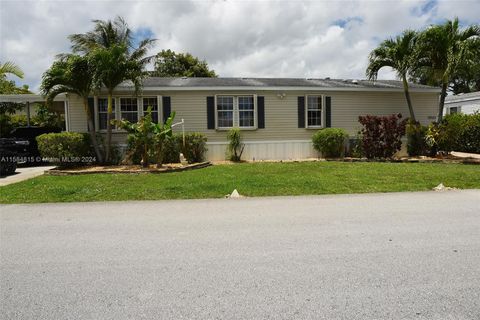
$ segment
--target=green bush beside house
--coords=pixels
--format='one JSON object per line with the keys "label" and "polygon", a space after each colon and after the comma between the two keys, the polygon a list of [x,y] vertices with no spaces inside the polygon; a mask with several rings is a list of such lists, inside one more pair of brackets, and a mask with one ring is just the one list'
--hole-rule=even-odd
{"label": "green bush beside house", "polygon": [[312,140],[314,149],[321,153],[323,157],[328,158],[336,158],[343,157],[345,153],[345,143],[349,136],[347,132],[343,129],[337,128],[326,128],[320,130],[313,135]]}
{"label": "green bush beside house", "polygon": [[95,159],[91,155],[90,140],[88,134],[77,133],[73,132],[64,132],[60,133],[53,133],[43,134],[37,137],[38,149],[42,158],[46,158],[48,162],[51,162],[64,167],[72,166],[91,162]]}

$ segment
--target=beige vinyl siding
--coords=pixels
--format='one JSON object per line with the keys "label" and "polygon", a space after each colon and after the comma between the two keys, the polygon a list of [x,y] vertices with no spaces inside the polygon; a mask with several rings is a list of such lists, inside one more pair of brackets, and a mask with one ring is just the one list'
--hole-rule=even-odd
{"label": "beige vinyl siding", "polygon": [[76,95],[68,94],[68,111],[69,119],[68,119],[70,131],[79,132],[87,132],[87,117],[85,112],[83,103],[82,98]]}
{"label": "beige vinyl siding", "polygon": [[[310,140],[315,130],[311,129],[298,128],[297,102],[298,96],[313,95],[324,95],[332,97],[332,127],[339,127],[348,131],[351,135],[355,135],[360,127],[358,123],[358,116],[367,114],[380,115],[386,115],[394,113],[401,113],[404,117],[408,117],[408,110],[403,92],[359,91],[331,91],[299,92],[283,91],[240,91],[220,90],[216,91],[186,91],[144,92],[145,97],[158,95],[171,97],[171,110],[176,112],[175,123],[185,119],[185,131],[190,132],[200,132],[205,134],[210,142],[219,142],[226,141],[227,131],[207,129],[207,118],[206,97],[217,95],[255,95],[265,97],[265,129],[249,130],[242,131],[244,141],[251,141]],[[417,119],[424,124],[431,123],[436,115],[438,93],[422,93],[412,92],[412,98]],[[86,117],[83,110],[81,99],[70,98],[70,124],[71,131],[86,131]],[[120,143],[125,141],[126,135],[121,133],[113,133],[113,141]],[[173,131],[181,133],[181,126],[176,126]],[[282,93],[287,94],[282,100],[277,96]]]}

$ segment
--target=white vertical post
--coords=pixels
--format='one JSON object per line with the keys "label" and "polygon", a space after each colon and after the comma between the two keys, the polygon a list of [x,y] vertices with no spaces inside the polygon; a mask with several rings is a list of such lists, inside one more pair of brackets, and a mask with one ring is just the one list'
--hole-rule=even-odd
{"label": "white vertical post", "polygon": [[27,127],[30,127],[30,102],[28,101],[26,102],[27,120]]}
{"label": "white vertical post", "polygon": [[70,127],[69,124],[69,119],[68,108],[67,97],[65,97],[64,104],[64,111],[65,129],[68,133]]}
{"label": "white vertical post", "polygon": [[185,149],[185,135],[184,124],[184,120],[182,117],[182,129],[183,141],[183,145]]}

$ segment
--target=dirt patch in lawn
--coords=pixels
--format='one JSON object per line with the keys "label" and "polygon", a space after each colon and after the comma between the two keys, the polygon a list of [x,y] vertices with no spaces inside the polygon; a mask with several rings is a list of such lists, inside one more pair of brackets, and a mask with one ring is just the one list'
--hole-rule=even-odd
{"label": "dirt patch in lawn", "polygon": [[211,162],[203,162],[197,163],[183,165],[179,163],[165,164],[158,169],[155,164],[148,167],[143,167],[140,165],[122,165],[100,166],[85,166],[83,167],[54,169],[44,172],[48,175],[73,175],[96,174],[106,173],[119,174],[132,174],[155,173],[162,173],[183,171],[204,168],[210,166]]}

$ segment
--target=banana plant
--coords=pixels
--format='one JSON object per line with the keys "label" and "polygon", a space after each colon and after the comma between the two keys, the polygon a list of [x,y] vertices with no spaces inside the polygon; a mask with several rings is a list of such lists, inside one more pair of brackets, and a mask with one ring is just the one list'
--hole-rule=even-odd
{"label": "banana plant", "polygon": [[155,137],[155,125],[152,121],[151,113],[151,109],[149,109],[146,115],[137,122],[136,123],[132,123],[127,120],[122,120],[120,121],[116,120],[112,121],[120,128],[128,132],[129,136],[128,138],[130,143],[133,145],[133,148],[127,156],[127,158],[132,157],[133,154],[140,153],[141,159],[141,163],[143,167],[149,167],[149,154],[154,144]]}
{"label": "banana plant", "polygon": [[148,108],[145,115],[136,123],[132,123],[127,120],[115,121],[114,122],[118,127],[128,132],[129,136],[129,142],[134,146],[130,152],[126,157],[131,158],[135,154],[140,154],[142,166],[146,168],[150,163],[150,156],[153,156],[156,163],[157,167],[161,167],[163,162],[163,150],[165,138],[172,135],[172,125],[175,115],[174,111],[164,124],[160,123],[153,123],[151,113],[152,111],[150,106]]}
{"label": "banana plant", "polygon": [[162,167],[163,163],[164,154],[163,150],[166,137],[172,137],[172,127],[173,121],[175,117],[175,112],[173,112],[167,119],[164,124],[158,123],[154,124],[154,153],[156,161],[157,168]]}

